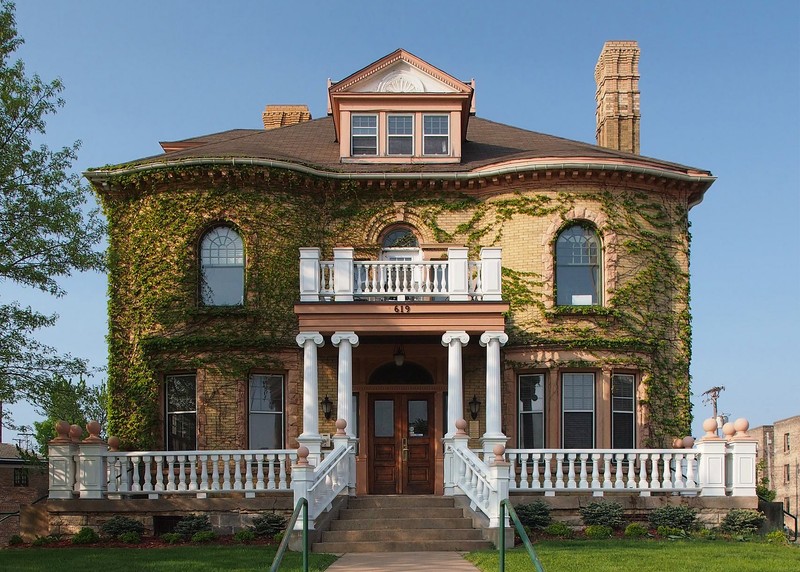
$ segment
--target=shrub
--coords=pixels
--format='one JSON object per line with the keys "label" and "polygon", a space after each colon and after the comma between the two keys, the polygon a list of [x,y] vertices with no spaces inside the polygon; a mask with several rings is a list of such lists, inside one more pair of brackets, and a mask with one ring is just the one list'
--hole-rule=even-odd
{"label": "shrub", "polygon": [[188,516],[181,518],[175,527],[174,531],[187,539],[192,538],[197,532],[211,531],[211,527],[208,515],[188,515]]}
{"label": "shrub", "polygon": [[141,541],[141,535],[137,532],[131,531],[120,534],[118,539],[125,543],[130,544],[139,544]]}
{"label": "shrub", "polygon": [[696,511],[690,507],[682,506],[663,506],[652,511],[649,516],[649,521],[654,528],[658,528],[661,526],[676,528],[686,531],[697,529],[697,518]]}
{"label": "shrub", "polygon": [[717,536],[715,532],[709,529],[703,528],[698,529],[692,532],[692,537],[695,538],[705,540],[716,540]]}
{"label": "shrub", "polygon": [[144,525],[139,521],[129,517],[123,516],[115,516],[110,519],[101,525],[101,532],[105,535],[111,538],[121,538],[122,535],[126,533],[133,532],[138,533],[140,536],[144,534]]}
{"label": "shrub", "polygon": [[593,502],[579,509],[584,524],[588,526],[595,525],[600,525],[607,526],[613,529],[620,529],[624,527],[623,510],[622,506],[616,502]]}
{"label": "shrub", "polygon": [[768,502],[773,502],[777,495],[776,491],[769,488],[768,479],[762,479],[762,483],[758,484],[756,487],[756,493],[759,498]]}
{"label": "shrub", "polygon": [[183,539],[183,537],[180,533],[173,532],[169,533],[162,534],[160,538],[165,542],[169,544],[179,544]]}
{"label": "shrub", "polygon": [[23,538],[19,535],[18,534],[14,534],[9,538],[8,545],[11,546],[20,546],[24,544],[24,542]]}
{"label": "shrub", "polygon": [[658,535],[664,538],[685,538],[689,537],[688,532],[680,528],[673,527],[662,525],[657,528]]}
{"label": "shrub", "polygon": [[775,530],[765,535],[765,539],[767,543],[774,544],[788,544],[788,540],[786,534],[779,530]]}
{"label": "shrub", "polygon": [[748,509],[732,509],[724,518],[720,526],[720,528],[723,532],[736,535],[748,535],[756,533],[766,519],[763,513],[759,511]]}
{"label": "shrub", "polygon": [[528,504],[522,504],[515,507],[515,510],[522,524],[529,527],[542,529],[551,523],[550,506],[542,500],[538,500]]}
{"label": "shrub", "polygon": [[99,536],[96,531],[92,528],[88,527],[82,527],[72,538],[72,544],[90,544],[95,543],[99,541]]}
{"label": "shrub", "polygon": [[35,540],[32,542],[32,546],[36,547],[45,546],[53,543],[59,541],[58,537],[51,535],[45,536],[37,536]]}
{"label": "shrub", "polygon": [[547,534],[553,536],[564,538],[571,538],[575,535],[573,529],[564,523],[556,521],[551,523],[544,529]]}
{"label": "shrub", "polygon": [[234,540],[239,543],[247,543],[253,541],[256,537],[255,533],[251,530],[247,529],[237,531],[234,535]]}
{"label": "shrub", "polygon": [[251,529],[255,534],[257,536],[264,536],[270,538],[274,538],[276,534],[277,534],[285,529],[287,521],[283,516],[275,513],[268,513],[254,518]]}
{"label": "shrub", "polygon": [[610,538],[613,531],[611,527],[603,525],[590,525],[585,528],[584,532],[587,538],[592,539],[603,539]]}
{"label": "shrub", "polygon": [[210,530],[203,530],[197,532],[192,535],[191,540],[194,543],[206,543],[212,541],[216,538],[216,534]]}
{"label": "shrub", "polygon": [[648,529],[643,525],[639,523],[631,523],[626,527],[624,532],[624,536],[630,538],[639,538],[648,535]]}

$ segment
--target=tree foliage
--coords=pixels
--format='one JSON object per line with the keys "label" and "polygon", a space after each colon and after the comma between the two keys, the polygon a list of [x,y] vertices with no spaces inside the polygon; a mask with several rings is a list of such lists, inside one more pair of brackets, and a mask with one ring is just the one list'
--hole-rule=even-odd
{"label": "tree foliage", "polygon": [[[17,34],[13,4],[4,0],[0,4],[0,286],[12,284],[40,290],[58,297],[65,294],[57,278],[68,276],[74,271],[99,270],[103,268],[103,254],[93,249],[104,235],[104,225],[97,210],[87,206],[87,189],[77,174],[70,172],[80,142],[54,151],[39,141],[45,138],[46,118],[65,104],[60,95],[64,87],[59,79],[45,82],[37,75],[27,76],[22,60],[14,60],[14,53],[23,41]],[[7,298],[0,289],[0,401],[13,402],[23,399],[33,401],[39,388],[47,387],[58,376],[70,378],[87,373],[86,361],[62,354],[35,339],[37,331],[53,325],[58,316],[41,314],[34,309]]]}

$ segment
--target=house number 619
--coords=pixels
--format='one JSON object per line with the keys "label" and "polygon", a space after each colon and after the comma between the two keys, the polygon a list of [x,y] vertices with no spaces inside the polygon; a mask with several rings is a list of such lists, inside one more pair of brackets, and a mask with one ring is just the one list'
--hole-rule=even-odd
{"label": "house number 619", "polygon": [[395,305],[394,308],[394,312],[397,313],[410,313],[411,309],[412,308],[408,305]]}

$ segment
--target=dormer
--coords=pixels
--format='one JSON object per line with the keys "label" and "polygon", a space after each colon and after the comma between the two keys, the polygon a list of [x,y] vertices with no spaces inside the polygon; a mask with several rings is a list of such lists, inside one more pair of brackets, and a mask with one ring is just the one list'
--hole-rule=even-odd
{"label": "dormer", "polygon": [[457,163],[461,161],[462,144],[465,140],[469,118],[474,112],[474,80],[468,83],[460,81],[404,50],[399,49],[335,84],[329,81],[328,98],[328,114],[332,116],[340,149],[340,161],[351,163],[395,163],[400,164],[441,163]]}

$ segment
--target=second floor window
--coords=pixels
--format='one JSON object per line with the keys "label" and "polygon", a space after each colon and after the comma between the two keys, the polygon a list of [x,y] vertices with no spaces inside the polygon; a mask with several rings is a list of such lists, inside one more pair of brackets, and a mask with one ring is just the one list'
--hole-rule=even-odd
{"label": "second floor window", "polygon": [[365,155],[368,156],[378,154],[378,132],[377,115],[352,115],[351,136],[352,147],[351,152],[353,156]]}
{"label": "second floor window", "polygon": [[449,116],[445,115],[425,115],[423,118],[423,155],[449,155]]}
{"label": "second floor window", "polygon": [[238,233],[230,227],[220,226],[212,229],[204,235],[201,242],[200,263],[201,274],[200,279],[200,296],[202,304],[206,306],[231,306],[243,304],[244,294],[244,251],[242,239]]}
{"label": "second floor window", "polygon": [[574,224],[563,230],[558,236],[556,243],[556,305],[575,306],[601,305],[601,271],[600,260],[601,252],[600,243],[595,231],[580,224]]}
{"label": "second floor window", "polygon": [[391,115],[387,117],[387,147],[389,155],[412,155],[414,151],[413,124],[413,116],[409,115]]}

